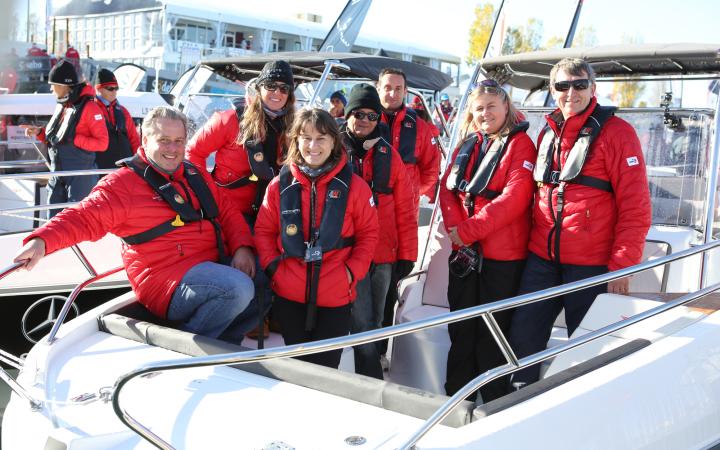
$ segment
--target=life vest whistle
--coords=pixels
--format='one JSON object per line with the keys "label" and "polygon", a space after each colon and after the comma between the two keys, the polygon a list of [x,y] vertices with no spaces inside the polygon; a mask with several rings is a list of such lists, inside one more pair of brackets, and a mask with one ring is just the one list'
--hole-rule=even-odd
{"label": "life vest whistle", "polygon": [[250,175],[248,179],[253,182],[257,182],[258,181],[258,177],[253,173],[254,174]]}
{"label": "life vest whistle", "polygon": [[176,217],[174,221],[170,224],[175,227],[180,227],[185,225],[185,224],[181,219],[179,215],[180,214],[176,214]]}

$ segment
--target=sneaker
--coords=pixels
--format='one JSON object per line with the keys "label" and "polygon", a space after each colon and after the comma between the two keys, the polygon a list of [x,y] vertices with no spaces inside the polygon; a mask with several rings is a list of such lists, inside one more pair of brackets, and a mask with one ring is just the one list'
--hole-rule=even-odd
{"label": "sneaker", "polygon": [[386,355],[385,354],[381,354],[383,355],[380,355],[380,363],[383,370],[383,371],[387,372],[389,369],[390,364],[388,359]]}

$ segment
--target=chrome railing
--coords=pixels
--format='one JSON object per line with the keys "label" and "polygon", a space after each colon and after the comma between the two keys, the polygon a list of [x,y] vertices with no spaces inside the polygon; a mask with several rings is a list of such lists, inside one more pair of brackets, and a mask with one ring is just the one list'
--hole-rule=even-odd
{"label": "chrome railing", "polygon": [[452,397],[399,448],[411,449],[431,428],[442,420],[465,397],[493,379],[512,373],[530,365],[538,363],[590,341],[598,338],[699,298],[720,288],[720,284],[711,286],[687,295],[667,304],[572,340],[561,346],[519,359],[514,354],[505,336],[494,321],[493,313],[540,301],[601,284],[720,247],[720,241],[713,241],[699,246],[630,267],[533,293],[440,315],[422,320],[396,325],[386,328],[335,338],[283,347],[150,363],[144,365],[118,378],[113,389],[113,409],[122,422],[149,442],[161,449],[173,449],[172,445],[165,441],[135,419],[121,406],[121,395],[123,387],[134,378],[148,373],[189,368],[233,365],[284,357],[293,357],[311,354],[373,342],[467,319],[482,316],[490,328],[497,343],[509,363],[481,375]]}
{"label": "chrome railing", "polygon": [[12,174],[6,174],[0,175],[0,181],[4,180],[25,179],[49,179],[55,177],[64,177],[90,175],[104,175],[112,173],[118,169],[85,169],[83,170],[55,171],[49,172],[32,172]]}

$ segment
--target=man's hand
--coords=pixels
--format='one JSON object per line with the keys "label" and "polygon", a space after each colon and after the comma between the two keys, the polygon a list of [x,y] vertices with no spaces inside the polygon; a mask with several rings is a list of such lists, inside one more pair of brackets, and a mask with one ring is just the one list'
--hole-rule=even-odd
{"label": "man's hand", "polygon": [[623,278],[611,281],[608,284],[608,293],[618,294],[622,295],[626,295],[629,291],[629,284],[630,278],[628,277]]}
{"label": "man's hand", "polygon": [[254,254],[249,247],[239,247],[236,251],[232,259],[231,266],[247,274],[250,278],[254,278],[255,274],[255,259]]}
{"label": "man's hand", "polygon": [[44,240],[37,238],[32,239],[19,250],[14,259],[13,262],[18,263],[23,263],[23,269],[30,270],[45,256],[46,246]]}
{"label": "man's hand", "polygon": [[352,284],[353,278],[353,276],[351,272],[347,266],[345,266],[346,274],[348,279],[348,283],[351,284]]}
{"label": "man's hand", "polygon": [[457,231],[457,227],[451,227],[449,231],[449,236],[453,244],[454,244],[458,246],[466,246],[466,245],[462,240],[459,235]]}
{"label": "man's hand", "polygon": [[25,125],[20,125],[20,129],[21,128],[25,130],[25,135],[28,137],[33,137],[37,136],[40,132],[41,128],[37,126]]}

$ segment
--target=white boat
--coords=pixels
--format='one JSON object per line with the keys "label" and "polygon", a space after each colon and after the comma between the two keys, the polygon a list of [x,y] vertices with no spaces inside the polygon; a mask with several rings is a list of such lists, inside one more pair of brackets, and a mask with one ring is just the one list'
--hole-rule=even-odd
{"label": "white boat", "polygon": [[[380,449],[510,448],[599,449],[708,449],[720,446],[720,301],[714,292],[720,287],[720,276],[715,214],[720,145],[716,136],[720,115],[716,98],[714,108],[655,108],[621,109],[618,114],[636,127],[644,145],[654,209],[653,222],[641,265],[544,291],[448,314],[446,299],[448,242],[438,213],[432,219],[421,271],[404,280],[395,326],[341,338],[286,347],[252,350],[176,330],[150,317],[129,293],[54,328],[23,360],[1,353],[2,361],[21,370],[16,381],[0,370],[0,376],[14,390],[2,422],[3,448],[103,449],[182,448],[332,449],[354,447]],[[557,323],[547,350],[518,360],[500,331],[494,336],[509,362],[478,377],[450,399],[441,393],[448,345],[446,323],[480,315],[494,328],[493,312],[635,273],[629,296],[600,295],[578,329],[569,339],[561,322]],[[632,81],[683,80],[686,86],[720,77],[719,45],[683,45],[568,49],[485,59],[472,78],[493,77],[513,86],[539,90],[527,98],[537,98],[553,63],[564,56],[583,56],[595,67],[601,83],[633,73]],[[382,339],[393,336],[391,362],[386,382],[283,357]],[[462,399],[488,381],[541,361],[544,368],[540,382],[487,404],[473,404]],[[522,108],[536,130],[547,107]],[[186,99],[204,112],[209,94]],[[679,151],[669,161],[668,150],[675,144]]]}

